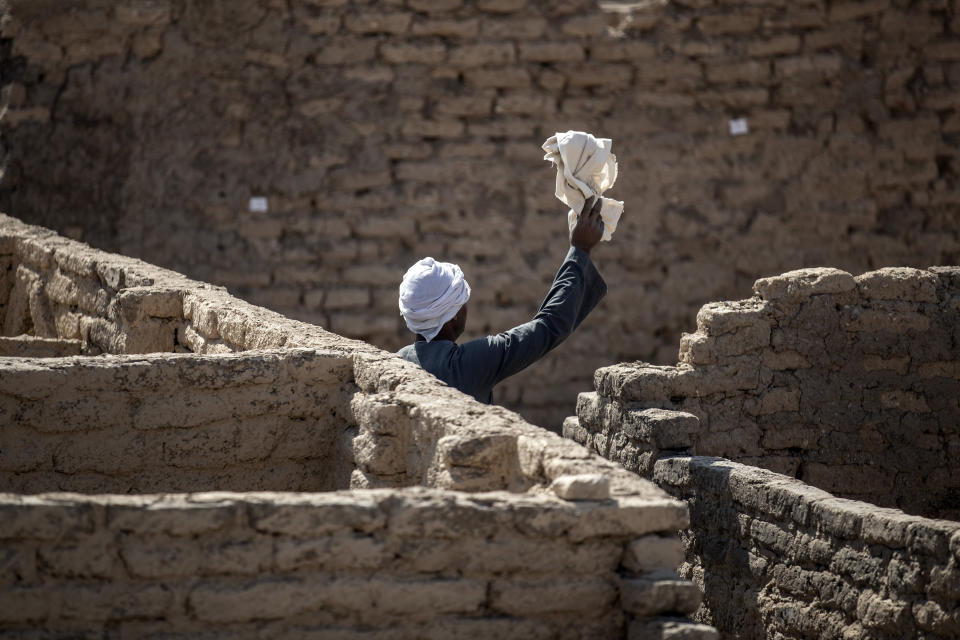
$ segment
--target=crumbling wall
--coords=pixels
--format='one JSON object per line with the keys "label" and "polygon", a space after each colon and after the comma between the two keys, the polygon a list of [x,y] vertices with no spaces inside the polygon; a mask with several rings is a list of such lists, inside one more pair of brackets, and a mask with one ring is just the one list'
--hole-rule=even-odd
{"label": "crumbling wall", "polygon": [[[547,363],[504,384],[497,398],[540,424],[557,426],[594,368],[635,359],[667,363],[678,336],[705,300],[739,299],[758,276],[827,263],[857,273],[883,266],[957,263],[959,244],[955,232],[959,72],[956,3],[855,2],[643,3],[641,9],[583,0],[400,1],[381,3],[245,0],[207,4],[182,0],[16,0],[4,37],[13,40],[11,108],[0,124],[13,149],[0,209],[101,246],[188,273],[284,313],[394,350],[410,339],[396,312],[396,288],[404,269],[424,254],[460,262],[475,288],[468,338],[529,320],[564,252],[564,211],[553,195],[553,175],[538,145],[557,130],[586,129],[614,138],[622,176],[612,195],[627,201],[626,214],[614,242],[594,253],[612,288],[604,304]],[[730,120],[745,118],[747,134],[731,136]],[[251,211],[250,199],[267,197],[267,211]]]}
{"label": "crumbling wall", "polygon": [[[700,594],[695,585],[664,572],[662,566],[680,558],[658,536],[686,525],[686,509],[671,499],[658,506],[646,501],[570,502],[547,496],[520,496],[503,493],[467,494],[418,489],[318,493],[207,493],[160,496],[78,496],[74,494],[0,495],[0,539],[3,545],[0,629],[11,636],[40,629],[57,636],[118,634],[140,637],[169,634],[247,636],[251,635],[416,638],[616,638],[656,638],[680,631],[697,640],[715,640],[716,631],[668,615],[697,606]],[[637,568],[638,573],[627,573],[623,565]]]}
{"label": "crumbling wall", "polygon": [[684,533],[688,556],[680,574],[694,579],[705,591],[699,618],[738,638],[798,638],[899,640],[903,638],[956,638],[960,630],[960,522],[926,519],[856,501],[841,499],[792,478],[720,458],[677,456],[657,460],[653,474],[656,483],[678,497],[687,499],[691,512],[691,529]]}
{"label": "crumbling wall", "polygon": [[697,332],[682,336],[679,365],[668,367],[629,362],[597,370],[595,392],[580,394],[576,414],[564,423],[564,435],[652,480],[691,506],[691,528],[683,534],[687,557],[680,574],[695,580],[704,589],[704,603],[696,617],[729,634],[747,638],[949,638],[960,632],[957,585],[960,581],[960,527],[957,504],[960,475],[952,461],[960,447],[956,371],[958,267],[932,267],[928,269],[886,268],[856,276],[837,269],[806,269],[756,281],[753,299],[705,304],[697,316]]}
{"label": "crumbling wall", "polygon": [[222,490],[241,491],[259,490],[320,491],[348,488],[352,462],[343,440],[348,430],[348,393],[353,392],[351,360],[303,350],[208,356],[181,354],[0,360],[0,425],[0,485],[7,492],[160,493]]}
{"label": "crumbling wall", "polygon": [[[960,372],[958,368],[960,268],[935,267],[929,269],[887,268],[854,277],[837,269],[809,269],[757,280],[751,300],[705,304],[698,315],[696,333],[683,335],[677,367],[624,364],[597,370],[595,393],[580,395],[578,419],[567,420],[568,434],[599,452],[647,475],[660,451],[686,448],[696,455],[715,455],[793,476],[834,494],[929,517],[960,519],[960,470],[954,462],[960,451]],[[688,412],[700,419],[692,422],[668,413],[643,411],[651,407]]]}
{"label": "crumbling wall", "polygon": [[[65,635],[250,634],[421,637],[665,638],[678,633],[697,640],[715,640],[716,630],[685,618],[700,604],[699,589],[673,572],[682,558],[676,531],[688,525],[687,507],[643,479],[500,407],[484,406],[395,355],[257,307],[177,274],[101,251],[2,216],[0,244],[10,265],[5,282],[15,289],[17,275],[29,269],[29,286],[11,296],[14,317],[38,327],[33,311],[75,313],[86,353],[146,345],[198,353],[148,353],[41,359],[0,358],[0,603],[0,633]],[[97,306],[56,302],[54,291],[80,291]],[[76,492],[144,492],[165,492],[154,496],[84,495]],[[24,494],[56,488],[70,493]],[[62,323],[44,324],[55,335]]]}

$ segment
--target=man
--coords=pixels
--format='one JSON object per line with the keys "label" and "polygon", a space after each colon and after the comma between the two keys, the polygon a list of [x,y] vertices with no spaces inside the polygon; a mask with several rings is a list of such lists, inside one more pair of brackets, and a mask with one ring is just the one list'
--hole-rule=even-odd
{"label": "man", "polygon": [[604,227],[600,212],[602,201],[598,198],[589,198],[570,232],[570,248],[538,312],[531,321],[494,336],[489,336],[458,345],[456,341],[465,329],[470,288],[458,266],[425,258],[407,270],[400,288],[399,306],[409,329],[416,334],[416,341],[398,352],[404,359],[419,365],[439,379],[484,403],[492,404],[492,390],[497,383],[534,363],[565,339],[578,326],[606,293],[606,285],[590,258],[590,252],[603,236]]}

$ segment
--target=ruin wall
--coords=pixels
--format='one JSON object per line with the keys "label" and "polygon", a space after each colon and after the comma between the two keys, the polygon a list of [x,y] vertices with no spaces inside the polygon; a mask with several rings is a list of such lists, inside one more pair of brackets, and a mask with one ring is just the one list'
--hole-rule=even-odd
{"label": "ruin wall", "polygon": [[[46,494],[31,497],[0,493],[0,600],[0,629],[5,636],[32,635],[40,628],[51,638],[112,634],[136,637],[183,635],[368,638],[663,638],[678,630],[697,640],[715,640],[715,630],[677,618],[676,612],[697,607],[698,587],[662,567],[678,556],[662,550],[664,541],[656,532],[673,532],[686,524],[685,509],[671,500],[664,510],[624,500],[580,504],[547,497],[493,493],[468,494],[417,488],[327,493],[204,493],[149,496]],[[623,574],[623,563],[640,568],[641,573]]]}
{"label": "ruin wall", "polygon": [[698,315],[697,332],[683,335],[677,367],[626,363],[597,370],[594,392],[580,394],[577,415],[564,422],[565,435],[651,480],[690,505],[691,528],[683,534],[687,558],[679,573],[700,583],[705,597],[696,619],[715,625],[723,633],[746,638],[954,637],[960,626],[960,523],[957,515],[958,473],[952,461],[958,446],[956,350],[958,267],[933,267],[929,269],[887,268],[857,276],[835,269],[806,269],[756,281],[753,299],[705,304]]}
{"label": "ruin wall", "polygon": [[956,638],[960,630],[960,522],[927,519],[857,501],[841,499],[793,478],[720,458],[675,456],[657,460],[652,475],[658,485],[688,502],[691,512],[691,529],[683,533],[688,556],[680,574],[693,579],[704,589],[704,602],[697,619],[714,625],[723,632],[739,638],[801,638],[899,640],[903,638]]}
{"label": "ruin wall", "polygon": [[[80,332],[77,346],[88,355],[60,358],[0,358],[0,602],[0,629],[5,636],[41,629],[49,635],[277,634],[317,633],[347,637],[459,637],[662,638],[681,632],[697,640],[716,639],[716,630],[685,617],[699,605],[700,592],[693,583],[676,575],[682,549],[675,533],[689,523],[687,507],[643,479],[504,409],[478,403],[397,356],[253,306],[221,290],[141,262],[104,253],[5,216],[0,218],[6,318],[56,341],[59,326]],[[172,352],[129,353],[164,348]]]}
{"label": "ruin wall", "polygon": [[[827,263],[856,274],[881,267],[956,263],[960,250],[954,224],[957,201],[960,64],[956,0],[691,2],[638,3],[526,0],[394,0],[383,2],[241,0],[210,5],[186,0],[12,0],[12,19],[3,32],[10,108],[0,122],[10,152],[0,209],[105,248],[173,268],[296,318],[394,350],[411,339],[397,314],[396,289],[404,269],[424,254],[461,263],[474,289],[468,338],[504,329],[531,318],[564,252],[565,218],[539,144],[556,131],[583,128],[614,139],[622,176],[611,194],[627,203],[615,240],[594,252],[611,288],[601,308],[557,351],[537,368],[501,385],[497,399],[539,424],[556,428],[595,368],[617,361],[673,362],[676,340],[706,300],[741,298],[758,276]],[[744,119],[747,133],[731,135],[731,120]],[[266,197],[266,212],[250,200]]]}
{"label": "ruin wall", "polygon": [[135,494],[210,491],[325,491],[348,488],[353,458],[349,455],[349,396],[353,389],[351,360],[303,350],[211,355],[169,354],[32,359],[0,359],[0,425],[0,484],[4,491],[23,494],[62,491],[89,493]]}
{"label": "ruin wall", "polygon": [[[718,456],[783,473],[842,497],[857,499],[923,516],[960,519],[960,471],[954,462],[960,453],[960,364],[957,359],[960,328],[960,268],[934,267],[929,269],[887,268],[855,276],[836,269],[808,269],[756,281],[754,298],[736,302],[709,303],[698,313],[697,332],[683,335],[678,366],[661,367],[638,363],[602,368],[596,372],[596,392],[580,396],[577,419],[568,420],[569,433],[595,450],[649,476],[659,451],[685,448],[695,455]],[[644,413],[648,408],[684,411],[700,419],[691,421],[658,411]]]}

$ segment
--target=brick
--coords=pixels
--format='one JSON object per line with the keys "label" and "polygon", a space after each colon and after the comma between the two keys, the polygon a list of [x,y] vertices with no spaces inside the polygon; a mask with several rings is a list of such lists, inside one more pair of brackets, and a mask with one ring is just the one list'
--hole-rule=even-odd
{"label": "brick", "polygon": [[347,15],[344,19],[344,27],[351,32],[363,35],[377,33],[401,34],[407,32],[412,20],[412,14],[397,12],[392,13],[364,12],[359,14]]}
{"label": "brick", "polygon": [[607,32],[607,20],[605,16],[599,14],[593,15],[579,16],[567,19],[560,25],[560,30],[564,35],[576,38],[599,37],[604,36]]}
{"label": "brick", "polygon": [[718,83],[735,83],[739,82],[750,83],[757,83],[767,81],[770,76],[770,64],[767,62],[751,61],[721,64],[709,64],[705,66],[707,81]]}
{"label": "brick", "polygon": [[519,41],[539,39],[547,32],[548,24],[544,18],[513,18],[497,20],[488,19],[483,21],[481,28],[481,35],[486,38],[495,39],[506,39]]}
{"label": "brick", "polygon": [[215,531],[231,527],[236,522],[239,506],[230,502],[194,503],[175,497],[167,499],[138,501],[131,504],[118,503],[109,505],[107,512],[107,523],[110,530],[128,532],[136,534],[165,534],[175,536],[188,536]]}
{"label": "brick", "polygon": [[583,48],[580,44],[565,42],[542,42],[538,43],[520,43],[519,48],[519,59],[523,61],[536,62],[576,62],[585,60],[585,53]]}
{"label": "brick", "polygon": [[439,64],[445,60],[447,54],[445,45],[438,43],[397,43],[385,42],[380,47],[380,55],[383,60],[389,63],[396,64],[418,63],[423,64]]}
{"label": "brick", "polygon": [[25,497],[13,500],[8,497],[0,506],[0,512],[3,516],[0,520],[0,539],[19,538],[47,540],[52,539],[71,539],[88,534],[94,530],[94,510],[92,505],[80,502],[68,503],[49,502],[41,498],[33,497]]}
{"label": "brick", "polygon": [[589,45],[589,58],[594,61],[607,62],[613,62],[646,60],[654,58],[657,54],[656,46],[645,41],[635,40],[605,40]]}
{"label": "brick", "polygon": [[550,114],[556,111],[556,99],[552,94],[522,91],[524,92],[513,91],[498,97],[493,111],[498,114],[515,115],[539,115]]}
{"label": "brick", "polygon": [[412,138],[416,137],[431,138],[454,138],[462,136],[466,127],[463,122],[459,120],[424,120],[420,119],[416,120],[410,119],[404,122],[401,130],[404,135]]}
{"label": "brick", "polygon": [[443,97],[437,98],[434,104],[434,111],[436,115],[455,116],[489,116],[492,110],[494,97],[494,92],[483,92],[473,95]]}
{"label": "brick", "polygon": [[628,570],[636,572],[644,572],[660,570],[666,570],[673,571],[683,562],[685,554],[682,542],[675,536],[647,535],[630,541],[624,551],[622,563]]}
{"label": "brick", "polygon": [[851,2],[843,2],[835,3],[830,6],[829,16],[830,22],[837,22],[849,20],[855,20],[883,12],[890,7],[890,0],[860,0]]}
{"label": "brick", "polygon": [[734,13],[702,16],[697,19],[697,27],[704,35],[713,36],[751,33],[759,28],[761,14],[744,10],[739,10]]}
{"label": "brick", "polygon": [[629,578],[621,579],[620,594],[623,609],[638,616],[649,616],[666,613],[691,613],[699,607],[702,597],[699,588],[692,582],[681,579],[671,572],[649,574],[642,578]]}
{"label": "brick", "polygon": [[41,621],[47,618],[53,605],[49,588],[45,586],[41,587],[5,587],[2,592],[4,606],[0,607],[0,622],[11,623],[24,623]]}
{"label": "brick", "polygon": [[622,89],[630,86],[633,75],[633,67],[627,64],[607,63],[581,63],[579,64],[566,64],[558,65],[557,69],[566,77],[568,85],[572,87],[608,87],[618,89]]}
{"label": "brick", "polygon": [[275,544],[274,558],[277,568],[283,571],[295,571],[305,569],[317,568],[327,571],[365,569],[377,569],[382,567],[393,559],[393,554],[382,541],[369,536],[331,536],[303,540],[293,539],[278,539]]}
{"label": "brick", "polygon": [[555,578],[538,580],[529,579],[497,580],[492,581],[490,607],[496,611],[517,616],[525,616],[556,613],[573,614],[588,618],[601,614],[609,608],[617,598],[617,591],[607,580],[591,579],[572,580]]}
{"label": "brick", "polygon": [[923,52],[926,59],[947,61],[960,60],[960,42],[953,40],[949,40],[930,43],[924,48]]}
{"label": "brick", "polygon": [[524,88],[530,86],[531,80],[529,73],[525,68],[517,67],[508,67],[501,69],[487,69],[469,70],[464,73],[465,83],[469,86],[479,88]]}
{"label": "brick", "polygon": [[374,59],[376,54],[377,42],[371,39],[358,39],[354,40],[344,39],[338,39],[322,47],[320,51],[313,56],[314,63],[320,65],[333,65],[354,64]]}
{"label": "brick", "polygon": [[67,583],[54,587],[52,596],[60,602],[59,615],[63,618],[102,622],[131,619],[162,618],[167,615],[174,601],[174,593],[165,585],[148,585],[144,586],[116,583],[83,585]]}
{"label": "brick", "polygon": [[449,55],[449,63],[455,66],[463,68],[478,67],[484,67],[492,65],[505,65],[513,63],[516,58],[516,51],[512,42],[490,42],[462,46],[452,49]]}
{"label": "brick", "polygon": [[458,8],[462,5],[462,0],[408,0],[407,5],[414,10],[430,14],[435,13],[442,13],[451,11]]}
{"label": "brick", "polygon": [[829,77],[839,74],[844,69],[844,62],[842,57],[838,55],[814,55],[812,56],[802,56],[778,59],[774,63],[775,73],[778,78],[793,78],[803,74],[817,74]]}
{"label": "brick", "polygon": [[359,531],[368,533],[382,529],[386,524],[386,515],[381,512],[372,498],[360,495],[314,494],[292,495],[287,499],[251,505],[250,509],[253,527],[261,532],[306,538]]}
{"label": "brick", "polygon": [[476,19],[437,19],[431,18],[418,20],[412,24],[411,33],[415,36],[437,36],[451,38],[461,38],[466,39],[475,38],[479,31],[480,22]]}
{"label": "brick", "polygon": [[494,13],[511,13],[520,11],[525,8],[527,4],[527,0],[478,0],[477,7],[482,11]]}
{"label": "brick", "polygon": [[754,57],[763,57],[781,55],[793,54],[799,51],[802,42],[798,36],[790,34],[785,34],[770,38],[754,41],[747,44],[747,55]]}

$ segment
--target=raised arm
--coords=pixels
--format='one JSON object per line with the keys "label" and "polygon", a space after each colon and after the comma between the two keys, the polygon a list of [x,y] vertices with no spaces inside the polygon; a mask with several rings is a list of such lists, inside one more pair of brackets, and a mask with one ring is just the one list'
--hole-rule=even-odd
{"label": "raised arm", "polygon": [[570,249],[537,313],[531,321],[499,334],[471,341],[461,346],[461,371],[470,372],[470,376],[478,389],[492,386],[537,361],[566,338],[593,309],[606,292],[606,285],[590,258],[590,252],[602,238],[604,226],[600,216],[601,200],[597,198],[587,201],[570,235]]}

